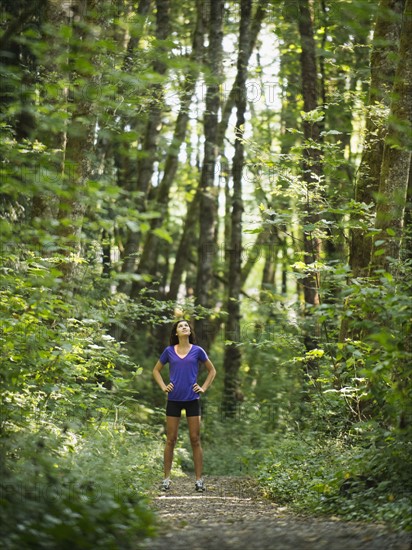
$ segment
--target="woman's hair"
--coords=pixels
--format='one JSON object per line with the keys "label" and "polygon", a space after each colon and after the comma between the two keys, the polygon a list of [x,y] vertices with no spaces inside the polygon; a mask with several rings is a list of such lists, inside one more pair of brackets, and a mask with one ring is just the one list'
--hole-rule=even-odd
{"label": "woman's hair", "polygon": [[192,345],[196,343],[196,336],[192,326],[190,322],[185,319],[180,319],[173,324],[170,335],[170,345],[173,346],[178,344],[179,342],[178,335],[177,337],[176,331],[177,327],[181,322],[185,322],[189,325],[190,329],[189,341]]}

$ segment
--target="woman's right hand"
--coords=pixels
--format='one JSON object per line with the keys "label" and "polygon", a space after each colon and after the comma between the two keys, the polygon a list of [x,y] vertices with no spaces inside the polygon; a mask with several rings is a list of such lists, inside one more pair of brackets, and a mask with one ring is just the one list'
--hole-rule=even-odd
{"label": "woman's right hand", "polygon": [[164,392],[167,393],[171,392],[174,388],[174,386],[172,382],[171,382],[165,387]]}

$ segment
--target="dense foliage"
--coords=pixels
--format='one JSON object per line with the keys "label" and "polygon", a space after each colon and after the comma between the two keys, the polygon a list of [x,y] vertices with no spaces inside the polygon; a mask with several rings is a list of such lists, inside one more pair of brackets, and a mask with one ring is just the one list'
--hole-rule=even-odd
{"label": "dense foliage", "polygon": [[[155,535],[155,520],[148,501],[151,486],[161,477],[164,434],[164,397],[152,382],[151,370],[167,341],[172,319],[190,317],[219,374],[204,398],[205,473],[255,476],[268,496],[304,513],[337,515],[349,519],[386,521],[396,528],[410,529],[412,448],[411,293],[411,60],[411,5],[409,0],[347,1],[170,2],[166,0],[50,2],[3,1],[0,34],[0,171],[1,451],[1,537],[4,548],[136,548],[143,538]],[[182,423],[174,473],[192,470],[187,429]]]}

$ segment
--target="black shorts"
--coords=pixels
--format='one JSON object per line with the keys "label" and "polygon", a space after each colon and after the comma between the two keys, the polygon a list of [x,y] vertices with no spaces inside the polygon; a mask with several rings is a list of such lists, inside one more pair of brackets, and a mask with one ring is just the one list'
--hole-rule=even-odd
{"label": "black shorts", "polygon": [[182,409],[186,409],[186,417],[201,416],[200,398],[195,400],[187,401],[178,401],[168,400],[166,410],[166,415],[174,417],[181,417],[181,413]]}

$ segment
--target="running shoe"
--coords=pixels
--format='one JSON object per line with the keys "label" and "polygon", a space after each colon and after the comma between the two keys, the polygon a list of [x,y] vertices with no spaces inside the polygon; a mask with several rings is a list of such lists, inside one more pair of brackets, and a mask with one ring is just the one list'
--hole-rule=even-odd
{"label": "running shoe", "polygon": [[198,479],[195,483],[195,490],[198,492],[204,492],[206,490],[203,479],[199,480]]}
{"label": "running shoe", "polygon": [[170,490],[171,485],[171,481],[168,479],[164,479],[162,483],[162,487],[160,488],[164,491],[166,491]]}

